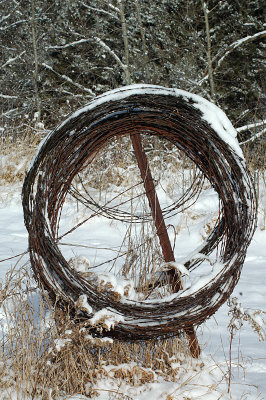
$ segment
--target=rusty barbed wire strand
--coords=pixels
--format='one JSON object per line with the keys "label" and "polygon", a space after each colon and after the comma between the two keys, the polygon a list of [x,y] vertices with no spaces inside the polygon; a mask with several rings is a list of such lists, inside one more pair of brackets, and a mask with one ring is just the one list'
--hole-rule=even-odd
{"label": "rusty barbed wire strand", "polygon": [[[217,133],[203,117],[202,113],[195,105],[192,98],[176,94],[170,89],[145,85],[137,91],[132,87],[123,88],[113,96],[107,94],[95,99],[85,107],[74,114],[49,134],[42,144],[25,178],[22,194],[25,224],[29,235],[29,249],[32,268],[36,278],[47,291],[53,300],[71,310],[74,317],[81,321],[86,321],[93,316],[83,311],[77,315],[75,305],[80,295],[86,295],[89,304],[95,312],[106,308],[123,318],[114,329],[106,334],[121,339],[144,340],[160,336],[169,336],[177,334],[180,329],[200,324],[213,314],[228,299],[239,279],[248,246],[254,233],[256,223],[257,203],[252,180],[244,162]],[[195,292],[181,291],[169,300],[135,301],[124,298],[120,301],[113,298],[108,291],[100,293],[95,282],[87,280],[70,266],[59,249],[58,232],[61,211],[68,193],[78,196],[73,187],[72,182],[103,146],[112,138],[141,134],[145,136],[157,136],[167,140],[190,159],[218,194],[220,203],[220,216],[215,226],[194,256],[188,257],[184,264],[190,270],[200,267],[202,260],[197,254],[209,255],[219,244],[219,258],[224,265],[209,282]],[[102,211],[114,217],[129,217],[107,207]],[[184,202],[203,185],[195,185],[179,202]],[[180,206],[178,200],[168,210],[173,211]]]}
{"label": "rusty barbed wire strand", "polygon": [[[140,216],[120,209],[114,206],[110,207],[104,204],[97,203],[91,196],[83,184],[82,180],[79,176],[79,180],[86,195],[86,196],[81,193],[72,185],[69,193],[76,199],[92,211],[95,212],[95,209],[101,210],[101,214],[110,219],[125,222],[144,223],[142,222],[154,221],[150,212],[144,213]],[[163,208],[162,213],[165,219],[172,217],[190,207],[196,202],[204,182],[203,174],[197,173],[194,178],[190,186],[180,198],[175,202]],[[136,195],[127,200],[120,203],[119,206],[123,205],[128,202],[144,195],[144,189],[143,192]],[[138,185],[143,185],[143,181],[130,187],[118,195],[120,195],[130,190]],[[190,203],[185,207],[183,206],[187,203]],[[188,202],[193,199],[193,202]]]}

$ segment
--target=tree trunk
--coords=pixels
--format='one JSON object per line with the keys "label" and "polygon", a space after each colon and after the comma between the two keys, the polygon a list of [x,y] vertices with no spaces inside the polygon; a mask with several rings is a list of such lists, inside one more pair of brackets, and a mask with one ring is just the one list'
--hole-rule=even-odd
{"label": "tree trunk", "polygon": [[37,48],[36,37],[35,14],[35,0],[31,0],[31,5],[32,13],[31,18],[32,38],[33,51],[35,68],[34,69],[33,78],[34,84],[35,98],[38,115],[37,120],[36,118],[37,123],[40,122],[41,116],[41,105],[38,87],[38,79],[39,77],[38,60]]}
{"label": "tree trunk", "polygon": [[205,2],[202,0],[202,5],[204,14],[207,42],[207,57],[208,67],[208,71],[210,86],[211,98],[214,103],[215,103],[215,88],[214,83],[213,70],[211,54],[211,43],[210,36],[209,19],[208,17],[209,11]]}

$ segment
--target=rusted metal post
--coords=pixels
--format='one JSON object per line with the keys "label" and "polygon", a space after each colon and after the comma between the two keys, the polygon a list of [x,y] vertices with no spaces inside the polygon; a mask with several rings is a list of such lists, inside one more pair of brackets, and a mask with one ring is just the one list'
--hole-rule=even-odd
{"label": "rusted metal post", "polygon": [[148,163],[146,155],[143,149],[140,135],[136,135],[132,134],[131,137],[132,142],[138,164],[148,200],[152,213],[160,243],[165,261],[168,262],[175,261],[174,254],[170,242],[162,212],[156,192],[154,183]]}
{"label": "rusted metal post", "polygon": [[[146,194],[148,199],[157,232],[165,262],[174,262],[175,258],[166,227],[159,201],[156,192],[155,186],[152,177],[147,158],[143,148],[141,138],[139,134],[131,134],[131,139],[145,189]],[[192,326],[184,329],[188,340],[191,354],[194,358],[198,358],[200,353],[200,349],[194,328]],[[182,289],[181,276],[174,269],[170,269],[168,272],[169,277],[172,288],[175,293]]]}

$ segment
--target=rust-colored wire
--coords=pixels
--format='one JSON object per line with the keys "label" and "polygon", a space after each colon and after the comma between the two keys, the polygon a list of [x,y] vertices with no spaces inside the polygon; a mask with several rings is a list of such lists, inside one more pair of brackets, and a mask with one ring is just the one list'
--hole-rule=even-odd
{"label": "rust-colored wire", "polygon": [[[256,223],[256,199],[253,184],[244,162],[217,133],[203,117],[202,112],[196,107],[192,97],[182,95],[170,89],[145,85],[135,90],[134,86],[122,89],[95,99],[85,107],[74,114],[52,132],[45,140],[39,150],[26,176],[22,192],[25,223],[29,234],[29,248],[32,267],[37,280],[49,293],[51,298],[59,304],[66,305],[75,315],[75,303],[80,295],[85,295],[94,312],[107,308],[124,318],[108,335],[119,338],[136,339],[145,339],[176,334],[181,329],[202,323],[209,317],[227,300],[238,281],[248,246],[253,235]],[[193,293],[179,292],[169,300],[135,301],[126,299],[115,300],[109,292],[99,292],[95,283],[86,279],[71,268],[59,249],[57,236],[61,210],[67,194],[73,191],[72,181],[110,138],[132,134],[155,135],[167,139],[192,160],[217,193],[221,204],[220,218],[215,227],[197,252],[208,255],[220,242],[219,255],[224,267],[206,285]],[[199,267],[202,260],[192,257],[184,263],[188,269]],[[84,312],[78,316],[82,321],[93,316]]]}

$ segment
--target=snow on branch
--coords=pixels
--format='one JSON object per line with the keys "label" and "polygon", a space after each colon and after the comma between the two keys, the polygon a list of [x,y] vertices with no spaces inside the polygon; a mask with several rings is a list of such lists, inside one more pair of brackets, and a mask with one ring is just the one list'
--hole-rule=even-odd
{"label": "snow on branch", "polygon": [[[96,12],[104,14],[116,19],[119,20],[119,17],[118,19],[117,15],[111,13],[103,9],[96,8],[88,5],[83,2],[84,1],[79,1],[80,4],[86,8],[93,11],[97,11]],[[114,9],[116,11],[117,11],[116,7],[111,8]],[[110,6],[109,3],[108,5]]]}
{"label": "snow on branch", "polygon": [[262,39],[260,38],[266,37],[266,30],[259,32],[251,36],[248,36],[244,38],[238,40],[232,43],[224,50],[219,53],[213,58],[212,62],[217,62],[217,66],[219,67],[223,61],[226,56],[227,56],[234,50],[238,47],[242,45],[253,41],[257,39]]}
{"label": "snow on branch", "polygon": [[5,27],[0,27],[0,31],[4,31],[21,23],[25,23],[29,21],[26,20],[21,20],[17,21],[9,25],[3,26]]}
{"label": "snow on branch", "polygon": [[62,79],[66,81],[72,85],[83,91],[84,91],[89,94],[91,95],[89,96],[95,96],[95,95],[92,90],[85,87],[75,82],[69,77],[65,75],[61,75],[50,66],[44,63],[43,63],[40,65],[47,69],[51,71],[56,75]]}
{"label": "snow on branch", "polygon": [[9,18],[11,14],[9,14],[7,15],[2,17],[0,21],[0,24],[2,24],[5,20]]}
{"label": "snow on branch", "polygon": [[[266,122],[266,120],[263,120],[263,121],[250,124],[237,128],[236,129],[236,130],[238,133],[248,131],[248,130],[263,126],[265,126]],[[251,142],[262,136],[266,131],[266,128],[263,128],[262,131],[258,132],[253,135],[248,139],[240,143],[240,145],[247,144],[245,143]]]}
{"label": "snow on branch", "polygon": [[18,111],[18,108],[14,108],[16,109],[12,109],[5,112],[1,114],[2,117],[6,117],[9,118],[10,114],[12,114]]}
{"label": "snow on branch", "polygon": [[11,58],[4,63],[1,67],[1,69],[7,66],[8,65],[9,65],[15,61],[23,55],[26,51],[21,52],[20,54],[13,58]]}
{"label": "snow on branch", "polygon": [[121,60],[117,55],[103,40],[98,37],[92,37],[94,38],[81,39],[77,41],[72,42],[64,45],[55,46],[51,46],[46,49],[63,49],[74,46],[84,43],[89,42],[95,42],[99,45],[115,59],[117,63],[121,66],[124,71],[127,67]]}
{"label": "snow on branch", "polygon": [[1,93],[0,94],[0,98],[7,99],[17,99],[18,97],[19,96],[15,96],[5,95]]}
{"label": "snow on branch", "polygon": [[108,52],[117,62],[123,69],[124,70],[128,67],[124,64],[123,63],[114,51],[104,42],[99,38],[98,37],[94,37],[95,40],[97,44],[98,44]]}
{"label": "snow on branch", "polygon": [[[220,66],[226,56],[227,56],[234,50],[238,47],[244,44],[246,44],[253,41],[257,39],[260,39],[266,36],[266,30],[259,32],[251,36],[247,36],[247,37],[240,39],[234,42],[229,45],[225,49],[221,51],[212,59],[212,63],[217,62],[217,65],[215,69],[214,67],[214,71]],[[209,78],[208,70],[205,70],[205,71],[202,77],[198,82],[196,85],[201,86],[203,82]]]}
{"label": "snow on branch", "polygon": [[266,128],[263,129],[263,130],[257,133],[250,138],[245,141],[244,141],[238,144],[242,145],[245,144],[249,142],[251,142],[262,136],[266,131]]}
{"label": "snow on branch", "polygon": [[85,39],[80,39],[80,40],[68,43],[64,45],[52,46],[50,46],[46,48],[47,50],[52,49],[62,49],[75,46],[81,44],[86,43],[92,41],[92,39],[91,38],[87,39],[83,38]]}
{"label": "snow on branch", "polygon": [[[106,5],[111,8],[111,9],[115,11],[119,14],[120,14],[120,9],[119,8],[114,6],[113,4],[109,3],[109,1],[105,1]],[[120,3],[120,0],[118,0],[118,3]]]}
{"label": "snow on branch", "polygon": [[250,129],[265,125],[266,124],[266,120],[262,120],[264,121],[253,123],[254,124],[250,124],[237,128],[236,129],[236,130],[238,133],[246,131]]}
{"label": "snow on branch", "polygon": [[201,79],[197,82],[195,82],[195,86],[193,87],[191,91],[192,91],[194,90],[196,86],[201,86],[204,81],[208,80],[209,75],[208,72],[209,71],[206,71]]}

